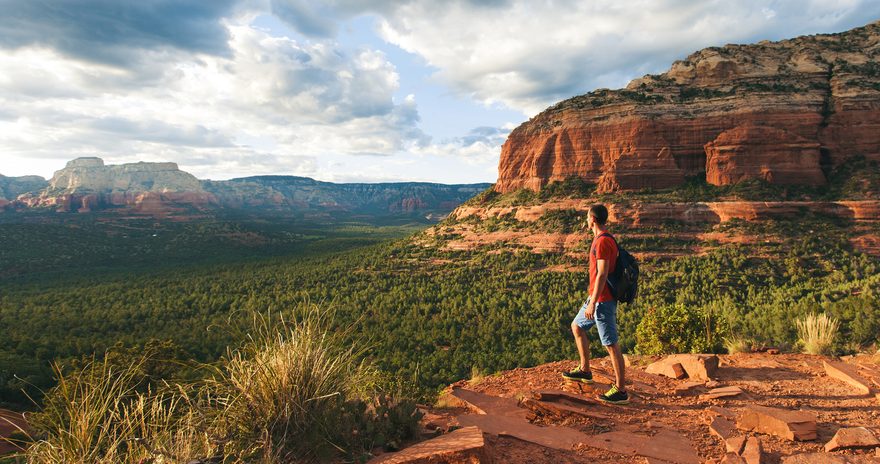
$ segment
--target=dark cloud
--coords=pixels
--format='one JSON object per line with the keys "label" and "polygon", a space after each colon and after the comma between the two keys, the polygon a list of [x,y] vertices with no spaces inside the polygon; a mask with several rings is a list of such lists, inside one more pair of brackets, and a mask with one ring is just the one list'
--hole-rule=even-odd
{"label": "dark cloud", "polygon": [[237,0],[0,0],[0,47],[11,48],[32,45],[48,46],[70,56],[90,61],[116,65],[128,65],[140,58],[134,51],[172,49],[221,55],[227,54],[227,31],[219,20],[232,12]]}

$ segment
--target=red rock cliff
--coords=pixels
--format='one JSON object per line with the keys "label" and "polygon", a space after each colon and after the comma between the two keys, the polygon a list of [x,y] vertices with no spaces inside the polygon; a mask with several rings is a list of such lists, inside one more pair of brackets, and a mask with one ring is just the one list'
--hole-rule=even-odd
{"label": "red rock cliff", "polygon": [[538,189],[545,184],[575,176],[597,183],[600,191],[669,187],[682,182],[688,176],[706,176],[710,184],[723,185],[757,177],[775,183],[820,185],[826,181],[824,171],[856,155],[880,161],[880,63],[880,22],[839,34],[808,36],[783,41],[707,48],[675,63],[667,73],[635,79],[624,90],[599,90],[558,103],[515,129],[502,147],[496,191],[508,192],[521,188]]}

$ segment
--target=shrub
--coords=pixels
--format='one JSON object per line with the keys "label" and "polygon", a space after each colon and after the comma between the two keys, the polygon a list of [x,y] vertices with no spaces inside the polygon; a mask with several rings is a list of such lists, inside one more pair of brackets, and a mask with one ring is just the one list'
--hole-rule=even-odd
{"label": "shrub", "polygon": [[837,319],[829,317],[824,313],[820,315],[810,314],[801,319],[796,321],[797,330],[799,339],[798,341],[802,346],[805,353],[812,354],[830,354],[839,326]]}
{"label": "shrub", "polygon": [[698,353],[715,352],[720,350],[718,344],[725,332],[723,323],[719,323],[708,311],[682,304],[660,306],[648,309],[644,315],[636,330],[636,351],[641,354],[664,354],[693,352]]}

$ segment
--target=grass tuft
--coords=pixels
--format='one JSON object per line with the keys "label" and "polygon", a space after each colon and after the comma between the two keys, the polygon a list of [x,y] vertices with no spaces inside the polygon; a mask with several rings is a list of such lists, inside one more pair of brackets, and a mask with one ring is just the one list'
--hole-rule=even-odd
{"label": "grass tuft", "polygon": [[819,315],[810,314],[796,321],[799,340],[804,352],[808,354],[822,355],[831,354],[833,344],[837,335],[839,327],[839,322],[834,318],[828,316],[824,313]]}

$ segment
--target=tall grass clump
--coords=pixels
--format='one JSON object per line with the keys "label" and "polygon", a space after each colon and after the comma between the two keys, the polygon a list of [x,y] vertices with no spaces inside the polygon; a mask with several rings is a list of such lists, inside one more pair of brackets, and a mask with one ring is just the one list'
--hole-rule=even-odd
{"label": "tall grass clump", "polygon": [[104,464],[153,462],[157,459],[186,462],[195,458],[213,455],[213,446],[198,429],[196,416],[183,405],[179,395],[166,393],[138,392],[139,378],[145,358],[132,364],[120,366],[107,359],[103,361],[92,360],[76,371],[64,374],[58,364],[54,367],[58,384],[47,394],[42,410],[31,417],[30,424],[35,431],[25,455],[26,462],[33,464],[68,463],[89,463]]}
{"label": "tall grass clump", "polygon": [[802,319],[797,320],[796,323],[799,340],[804,352],[808,354],[830,354],[839,328],[839,322],[834,318],[823,313],[819,315],[813,314],[808,314]]}
{"label": "tall grass clump", "polygon": [[200,462],[268,464],[331,461],[361,462],[371,457],[368,452],[376,447],[395,448],[417,433],[420,416],[415,402],[388,390],[397,380],[376,370],[366,358],[366,345],[355,340],[346,330],[333,330],[334,311],[304,304],[291,319],[254,316],[254,325],[240,348],[230,350],[217,364],[200,366],[201,379],[179,383],[146,375],[157,370],[143,368],[153,362],[147,355],[132,362],[120,362],[120,357],[108,352],[102,361],[84,362],[69,373],[56,366],[57,386],[46,394],[43,407],[31,420],[35,433],[24,456],[27,463],[150,464]]}
{"label": "tall grass clump", "polygon": [[256,317],[253,331],[242,348],[229,353],[223,367],[208,383],[227,428],[228,450],[246,461],[267,463],[320,461],[342,455],[357,461],[374,446],[387,446],[394,441],[411,437],[415,432],[419,417],[414,403],[396,401],[382,391],[379,372],[364,360],[367,347],[361,342],[345,343],[352,338],[347,330],[332,328],[333,312],[309,305],[299,316],[299,320],[271,322],[270,318]]}

